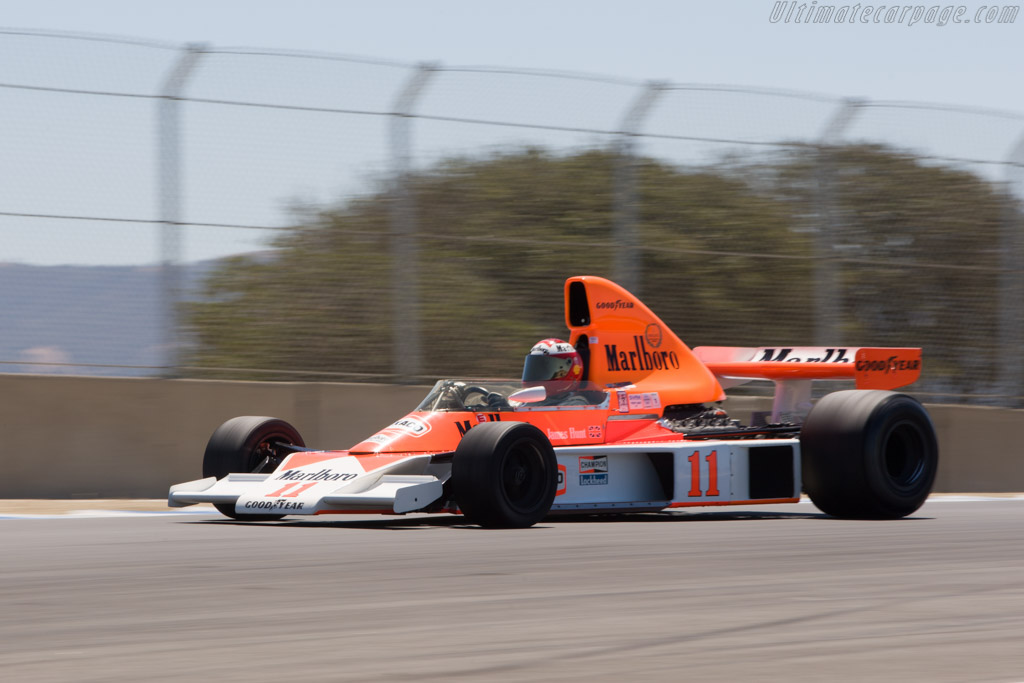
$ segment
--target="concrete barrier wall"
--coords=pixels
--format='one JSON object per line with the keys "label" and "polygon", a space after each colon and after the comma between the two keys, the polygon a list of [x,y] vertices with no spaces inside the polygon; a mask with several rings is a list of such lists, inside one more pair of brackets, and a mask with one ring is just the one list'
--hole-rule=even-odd
{"label": "concrete barrier wall", "polygon": [[[413,409],[428,388],[362,384],[278,383],[11,375],[0,375],[0,498],[145,497],[165,497],[169,484],[201,477],[201,457],[210,434],[226,419],[239,415],[271,415],[295,424],[309,446],[345,449]],[[938,431],[941,451],[936,491],[985,492],[1024,491],[1024,465],[1017,435],[1024,430],[1024,411],[981,407],[929,406]],[[735,397],[725,404],[730,413],[745,420],[752,409],[766,409],[767,400]]]}
{"label": "concrete barrier wall", "polygon": [[63,497],[166,497],[169,484],[200,478],[202,455],[210,434],[226,419],[239,415],[266,415],[282,418],[296,426],[307,443],[319,447],[347,448],[408,412],[426,395],[426,388],[355,384],[281,383],[0,375],[0,498]]}

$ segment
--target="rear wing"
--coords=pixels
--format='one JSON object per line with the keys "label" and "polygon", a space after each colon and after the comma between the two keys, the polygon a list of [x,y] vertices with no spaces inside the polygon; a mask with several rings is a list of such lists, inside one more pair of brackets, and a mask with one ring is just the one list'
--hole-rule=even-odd
{"label": "rear wing", "polygon": [[696,347],[694,353],[716,377],[725,389],[754,380],[772,380],[776,386],[770,422],[801,422],[811,407],[811,385],[813,380],[855,380],[857,389],[874,389],[891,390],[916,382],[921,372],[921,348],[784,347],[760,348],[726,347]]}
{"label": "rear wing", "polygon": [[919,379],[921,367],[921,348],[886,348],[864,347],[859,348],[793,347],[789,348],[697,347],[692,351],[724,385],[731,386],[758,379],[777,381],[854,379],[857,389],[893,389],[911,384]]}

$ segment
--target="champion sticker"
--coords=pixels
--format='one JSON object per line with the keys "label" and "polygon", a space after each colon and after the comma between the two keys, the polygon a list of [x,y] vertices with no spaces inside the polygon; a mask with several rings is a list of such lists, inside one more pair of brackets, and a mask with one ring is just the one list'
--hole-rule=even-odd
{"label": "champion sticker", "polygon": [[608,469],[607,456],[579,456],[579,474],[607,473]]}

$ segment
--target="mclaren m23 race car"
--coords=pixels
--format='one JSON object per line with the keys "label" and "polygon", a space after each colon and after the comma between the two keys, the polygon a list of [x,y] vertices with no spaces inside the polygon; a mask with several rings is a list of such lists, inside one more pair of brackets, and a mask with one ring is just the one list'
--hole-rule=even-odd
{"label": "mclaren m23 race car", "polygon": [[[915,512],[928,497],[937,471],[938,449],[932,421],[918,400],[891,390],[917,381],[921,366],[920,348],[781,348],[687,347],[649,308],[622,287],[600,277],[578,276],[565,283],[565,312],[572,349],[582,359],[582,377],[568,389],[554,382],[440,380],[414,411],[346,450],[308,449],[296,429],[280,419],[236,416],[219,427],[208,442],[203,461],[204,478],[170,487],[170,507],[209,503],[231,518],[254,521],[330,513],[462,513],[469,522],[488,527],[528,527],[555,513],[656,511],[668,508],[798,502],[803,490],[820,510],[837,517],[898,518]],[[724,389],[754,380],[772,380],[776,387],[772,410],[754,414],[747,425],[729,418],[716,404],[725,398]],[[827,394],[811,407],[812,380],[853,379],[857,388]]]}

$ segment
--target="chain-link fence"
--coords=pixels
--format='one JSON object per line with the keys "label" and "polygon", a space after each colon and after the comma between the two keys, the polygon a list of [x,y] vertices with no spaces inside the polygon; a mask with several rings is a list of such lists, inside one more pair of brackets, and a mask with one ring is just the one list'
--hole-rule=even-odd
{"label": "chain-link fence", "polygon": [[80,35],[0,29],[0,371],[289,379],[424,381],[452,375],[515,376],[531,342],[564,330],[561,295],[565,277],[585,273],[609,276],[636,292],[689,344],[752,345],[796,344],[924,346],[927,369],[914,391],[931,399],[1019,406],[1024,394],[1024,286],[1021,199],[1024,195],[1024,115],[936,105],[879,102],[752,88],[646,82],[545,72],[403,64],[334,55],[160,43]]}

